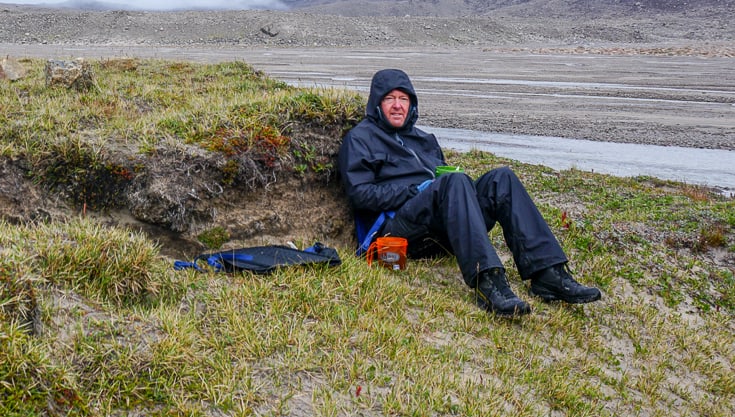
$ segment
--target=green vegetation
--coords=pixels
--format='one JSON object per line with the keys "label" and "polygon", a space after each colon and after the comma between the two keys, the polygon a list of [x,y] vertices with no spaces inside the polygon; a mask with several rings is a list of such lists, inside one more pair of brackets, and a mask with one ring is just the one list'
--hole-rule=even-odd
{"label": "green vegetation", "polygon": [[220,226],[204,231],[197,236],[199,242],[201,242],[206,248],[213,249],[217,249],[221,248],[223,244],[227,242],[230,238],[229,234],[223,227]]}
{"label": "green vegetation", "polygon": [[[493,166],[511,165],[525,183],[569,256],[579,281],[602,288],[603,300],[583,307],[543,303],[527,295],[497,228],[489,235],[507,263],[511,284],[519,295],[531,302],[535,312],[519,320],[499,319],[476,309],[452,259],[411,260],[404,273],[369,267],[353,256],[350,244],[339,248],[344,264],[334,268],[288,268],[267,276],[172,270],[172,263],[147,236],[84,218],[52,223],[0,224],[0,415],[152,415],[218,416],[223,415],[422,415],[729,416],[735,412],[735,264],[735,202],[694,186],[645,178],[623,179],[574,170],[558,171],[499,158],[484,152],[448,153],[449,160],[474,177]],[[6,157],[24,158],[58,176],[49,186],[80,180],[62,166],[61,150],[91,166],[100,154],[75,151],[76,131],[89,122],[104,140],[128,141],[144,152],[165,143],[184,141],[226,154],[259,143],[264,155],[277,155],[289,136],[287,119],[342,124],[359,112],[354,101],[335,92],[304,92],[270,80],[255,93],[245,65],[238,63],[209,66],[145,61],[121,68],[121,63],[97,63],[99,90],[80,94],[56,90],[42,91],[31,83],[0,87],[0,144]],[[212,229],[200,237],[215,247],[222,237]],[[273,118],[269,105],[289,108],[289,117]],[[185,74],[189,82],[164,82],[170,74]],[[295,149],[307,159],[312,154],[307,144]],[[222,102],[202,98],[210,88]],[[95,103],[82,106],[81,96]]]}
{"label": "green vegetation", "polygon": [[[364,103],[357,94],[334,90],[298,89],[265,76],[243,62],[231,62],[213,65],[147,60],[120,59],[94,62],[95,88],[81,92],[45,87],[42,60],[23,60],[29,71],[28,77],[14,83],[0,83],[0,155],[28,160],[30,176],[53,191],[64,193],[76,204],[94,209],[107,209],[121,205],[125,191],[136,171],[143,168],[115,154],[128,149],[153,155],[162,148],[178,149],[183,145],[192,145],[220,154],[223,162],[219,169],[223,186],[231,184],[240,173],[255,165],[266,173],[285,168],[303,176],[306,172],[321,173],[329,167],[312,145],[290,135],[295,128],[317,127],[338,138],[362,116]],[[252,161],[243,167],[243,158]]]}

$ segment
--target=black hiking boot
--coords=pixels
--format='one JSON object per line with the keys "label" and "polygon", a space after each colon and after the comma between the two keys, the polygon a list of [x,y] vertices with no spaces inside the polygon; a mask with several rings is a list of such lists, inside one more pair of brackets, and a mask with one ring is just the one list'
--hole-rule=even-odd
{"label": "black hiking boot", "polygon": [[573,304],[579,304],[593,302],[601,299],[601,293],[599,289],[592,287],[588,287],[578,283],[571,275],[568,270],[566,264],[559,264],[543,270],[536,274],[532,277],[530,289],[530,294],[541,297],[545,301],[561,300]]}
{"label": "black hiking boot", "polygon": [[492,268],[492,269],[480,272],[478,275],[477,285],[475,289],[475,296],[478,307],[504,317],[511,317],[524,315],[531,312],[531,308],[529,304],[521,300],[514,294],[507,281],[504,271],[499,268]]}

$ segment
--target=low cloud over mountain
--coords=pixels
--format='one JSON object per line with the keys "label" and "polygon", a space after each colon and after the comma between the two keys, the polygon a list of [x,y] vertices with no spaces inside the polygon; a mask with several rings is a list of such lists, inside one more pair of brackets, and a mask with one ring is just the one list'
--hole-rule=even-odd
{"label": "low cloud over mountain", "polygon": [[289,7],[281,0],[121,0],[115,1],[87,0],[11,0],[4,3],[25,4],[43,6],[90,10],[140,10],[163,11],[186,10],[247,10],[254,9],[285,10]]}

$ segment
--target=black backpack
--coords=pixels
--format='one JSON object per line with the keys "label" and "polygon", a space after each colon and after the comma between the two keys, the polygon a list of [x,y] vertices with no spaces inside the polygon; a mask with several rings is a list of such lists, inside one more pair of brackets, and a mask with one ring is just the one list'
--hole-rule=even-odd
{"label": "black backpack", "polygon": [[193,262],[175,261],[173,266],[177,270],[192,268],[202,271],[203,270],[196,262],[204,260],[217,272],[228,272],[249,271],[260,274],[270,273],[279,267],[295,265],[309,265],[324,264],[330,266],[337,266],[341,264],[341,260],[336,250],[317,242],[312,246],[303,250],[296,249],[288,246],[274,245],[235,249],[198,255]]}

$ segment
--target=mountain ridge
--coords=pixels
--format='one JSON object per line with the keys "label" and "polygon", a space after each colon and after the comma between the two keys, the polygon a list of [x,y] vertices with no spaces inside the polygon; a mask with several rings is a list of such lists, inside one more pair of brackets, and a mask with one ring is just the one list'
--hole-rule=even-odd
{"label": "mountain ridge", "polygon": [[243,0],[220,2],[215,3],[202,1],[200,5],[193,5],[181,7],[165,7],[154,4],[148,7],[136,7],[114,0],[70,0],[60,3],[40,3],[36,6],[43,7],[89,10],[141,10],[162,11],[207,10],[283,10],[323,14],[333,14],[345,16],[420,16],[451,17],[489,15],[503,15],[519,17],[543,17],[572,16],[603,17],[626,16],[648,16],[662,14],[716,15],[720,13],[728,13],[735,9],[735,0],[701,0],[696,3],[684,0],[588,0],[563,1],[559,0],[498,0],[494,1],[478,0],[373,0],[369,1],[347,0]]}
{"label": "mountain ridge", "polygon": [[293,10],[353,16],[403,16],[408,15],[446,17],[453,17],[475,15],[504,15],[520,17],[569,16],[592,16],[597,17],[634,16],[665,14],[715,14],[735,10],[735,0],[703,0],[696,3],[684,0],[577,0],[573,1],[553,0],[498,0],[494,1],[476,0],[374,0],[367,2],[355,0],[282,0]]}

